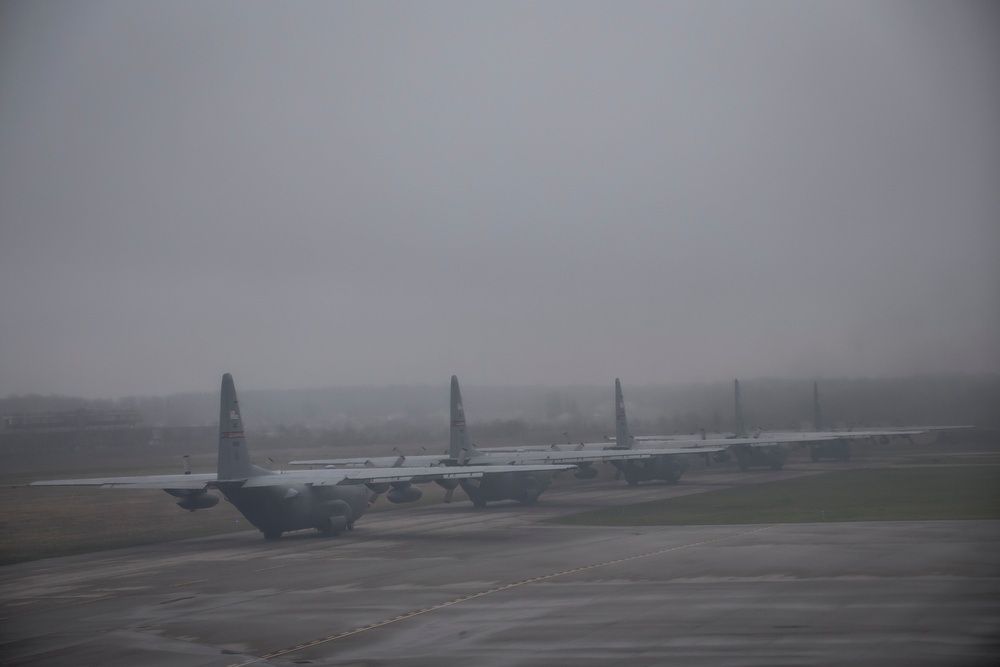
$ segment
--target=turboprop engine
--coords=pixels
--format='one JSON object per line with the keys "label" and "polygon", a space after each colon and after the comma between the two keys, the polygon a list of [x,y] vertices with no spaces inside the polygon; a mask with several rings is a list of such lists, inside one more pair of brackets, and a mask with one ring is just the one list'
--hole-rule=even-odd
{"label": "turboprop engine", "polygon": [[439,479],[434,482],[446,491],[443,497],[443,502],[448,503],[452,502],[455,490],[459,487],[459,481],[456,479]]}
{"label": "turboprop engine", "polygon": [[[179,499],[176,504],[183,509],[190,511],[195,511],[199,509],[205,509],[213,507],[219,503],[219,497],[203,489],[163,489],[169,494]],[[190,458],[187,454],[182,457],[184,474],[191,475],[191,467]]]}
{"label": "turboprop engine", "polygon": [[199,509],[205,509],[213,507],[219,503],[219,497],[202,489],[197,490],[187,489],[165,489],[167,493],[178,498],[177,505],[183,509],[190,511],[195,511]]}
{"label": "turboprop engine", "polygon": [[392,488],[387,492],[386,497],[390,502],[397,504],[414,502],[418,500],[422,497],[422,491],[418,488],[414,486],[409,482],[392,483]]}

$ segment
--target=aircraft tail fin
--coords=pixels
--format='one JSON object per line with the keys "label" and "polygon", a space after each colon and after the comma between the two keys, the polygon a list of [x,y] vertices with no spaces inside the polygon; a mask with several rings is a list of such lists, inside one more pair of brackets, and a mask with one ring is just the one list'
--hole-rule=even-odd
{"label": "aircraft tail fin", "polygon": [[467,458],[471,449],[469,443],[463,405],[457,376],[452,375],[451,380],[450,434],[449,457],[455,460],[461,460]]}
{"label": "aircraft tail fin", "polygon": [[735,410],[735,436],[738,438],[746,438],[747,434],[744,422],[741,401],[740,386],[737,378],[734,382]]}
{"label": "aircraft tail fin", "polygon": [[217,477],[218,481],[237,480],[245,480],[255,474],[246,446],[243,424],[232,375],[228,373],[223,375],[221,388]]}
{"label": "aircraft tail fin", "polygon": [[615,396],[616,414],[615,418],[616,426],[616,448],[632,449],[632,442],[628,427],[625,407],[620,380],[616,377],[615,386]]}
{"label": "aircraft tail fin", "polygon": [[814,382],[814,430],[818,432],[823,431],[822,416],[819,399],[818,382]]}

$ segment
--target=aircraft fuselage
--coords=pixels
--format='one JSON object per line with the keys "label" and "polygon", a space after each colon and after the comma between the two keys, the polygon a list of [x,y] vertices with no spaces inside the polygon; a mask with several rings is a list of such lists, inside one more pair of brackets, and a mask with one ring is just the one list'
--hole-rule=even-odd
{"label": "aircraft fuselage", "polygon": [[688,462],[679,456],[671,455],[669,456],[657,456],[644,460],[635,460],[613,461],[613,465],[621,471],[629,486],[637,486],[639,482],[646,481],[662,480],[675,485],[688,467]]}
{"label": "aircraft fuselage", "polygon": [[551,473],[528,473],[513,472],[495,475],[473,480],[461,480],[460,484],[476,508],[484,508],[487,502],[506,500],[513,500],[529,505],[534,504],[542,492],[550,485],[552,477]]}
{"label": "aircraft fuselage", "polygon": [[730,448],[736,458],[739,469],[745,471],[751,467],[768,467],[774,470],[781,470],[788,455],[788,451],[783,445],[776,445],[765,447],[753,447],[746,445],[732,445]]}
{"label": "aircraft fuselage", "polygon": [[353,527],[354,521],[364,513],[368,506],[368,489],[363,485],[319,486],[294,484],[278,486],[243,488],[237,483],[219,483],[218,487],[225,497],[268,539],[277,539],[284,532],[313,528],[325,534],[334,534]]}
{"label": "aircraft fuselage", "polygon": [[826,458],[843,461],[849,461],[851,457],[851,444],[849,440],[844,439],[816,442],[810,444],[810,459],[815,462],[821,459]]}

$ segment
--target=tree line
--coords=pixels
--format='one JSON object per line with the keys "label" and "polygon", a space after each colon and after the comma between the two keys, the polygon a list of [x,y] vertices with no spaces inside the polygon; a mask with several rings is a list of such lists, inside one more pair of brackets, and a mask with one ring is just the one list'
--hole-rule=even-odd
{"label": "tree line", "polygon": [[[288,390],[240,390],[245,426],[250,431],[288,436],[320,430],[356,439],[380,438],[383,442],[436,440],[447,434],[449,400],[447,384],[349,387]],[[1000,375],[937,375],[897,378],[819,379],[819,393],[824,426],[837,428],[914,425],[968,424],[1000,428]],[[612,433],[614,426],[613,382],[605,386],[583,385],[559,387],[464,385],[465,412],[480,437],[491,440],[532,435],[555,441],[573,441]],[[631,429],[636,434],[697,434],[701,428],[714,433],[735,430],[732,381],[667,385],[632,385],[622,378]],[[143,426],[163,428],[213,426],[218,420],[218,395],[210,392],[190,392],[163,396],[130,396],[115,400],[91,400],[62,396],[15,395],[0,399],[0,415],[80,410],[136,410],[143,415]],[[813,380],[750,378],[741,380],[744,421],[749,429],[812,429],[813,414]]]}

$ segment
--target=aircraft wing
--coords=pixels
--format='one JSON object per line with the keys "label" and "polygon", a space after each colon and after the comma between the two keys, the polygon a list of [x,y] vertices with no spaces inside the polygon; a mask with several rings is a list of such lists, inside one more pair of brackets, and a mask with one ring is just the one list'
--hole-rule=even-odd
{"label": "aircraft wing", "polygon": [[926,427],[912,427],[899,429],[887,428],[879,428],[863,430],[825,431],[794,433],[765,433],[762,437],[793,442],[806,442],[827,439],[858,439],[897,436],[905,436],[918,435],[932,432],[948,430],[957,430],[973,428],[975,426],[930,426]]}
{"label": "aircraft wing", "polygon": [[[732,441],[716,444],[701,445],[699,440],[699,446],[632,449],[613,450],[615,449],[564,452],[552,451],[533,451],[511,452],[507,457],[495,452],[485,453],[470,458],[469,463],[474,465],[483,464],[492,460],[502,460],[511,465],[524,465],[530,463],[569,464],[578,464],[630,460],[642,460],[666,455],[699,454],[715,453],[726,450]],[[746,444],[757,446],[770,446],[777,443],[766,441],[748,440]]]}
{"label": "aircraft wing", "polygon": [[316,470],[302,470],[288,471],[248,478],[242,488],[249,488],[298,484],[317,486],[328,486],[348,484],[408,482],[421,483],[437,480],[481,478],[485,475],[512,472],[538,471],[543,472],[557,472],[573,468],[569,465],[501,466],[475,465],[463,466],[422,466],[379,468],[327,468]]}
{"label": "aircraft wing", "polygon": [[216,473],[204,473],[202,474],[181,474],[119,477],[49,480],[31,482],[30,486],[96,486],[104,488],[159,489],[206,489],[218,479]]}
{"label": "aircraft wing", "polygon": [[[428,482],[436,480],[479,478],[485,475],[509,472],[558,472],[575,467],[570,465],[539,464],[535,465],[490,465],[341,468],[314,470],[277,471],[273,474],[254,476],[243,481],[237,480],[228,483],[238,484],[243,488],[256,488],[297,484],[317,486],[327,486],[346,484],[409,482]],[[31,486],[94,486],[104,488],[142,489],[204,489],[216,486],[217,476],[215,473],[185,474],[32,481]]]}
{"label": "aircraft wing", "polygon": [[[720,451],[730,446],[739,445],[753,447],[770,447],[784,443],[806,442],[835,440],[842,436],[832,434],[810,436],[800,436],[793,439],[782,439],[770,437],[748,438],[726,438],[677,440],[663,441],[656,440],[643,442],[643,449],[621,450],[622,451],[641,451],[645,450],[657,452],[692,453]],[[664,447],[654,447],[653,445],[663,442]]]}
{"label": "aircraft wing", "polygon": [[449,458],[446,454],[436,455],[396,456],[382,457],[366,457],[331,459],[303,460],[290,461],[288,465],[320,465],[338,468],[386,468],[424,466],[434,466],[445,461]]}
{"label": "aircraft wing", "polygon": [[745,445],[753,447],[768,447],[780,444],[776,440],[768,438],[719,438],[703,440],[699,439],[670,441],[669,443],[672,447],[685,450],[704,450],[712,448],[724,448],[733,445]]}
{"label": "aircraft wing", "polygon": [[574,464],[620,460],[647,459],[662,452],[633,450],[572,451],[568,452],[544,451],[494,452],[481,453],[471,456],[468,462],[471,465],[490,465],[491,460],[497,462],[502,461],[511,466],[517,466],[520,470],[529,464]]}
{"label": "aircraft wing", "polygon": [[724,444],[720,443],[713,443],[682,446],[675,446],[679,443],[670,442],[668,447],[659,447],[655,448],[646,446],[641,449],[623,450],[629,452],[648,452],[653,455],[674,454],[699,454],[719,452],[727,449],[729,443]]}

